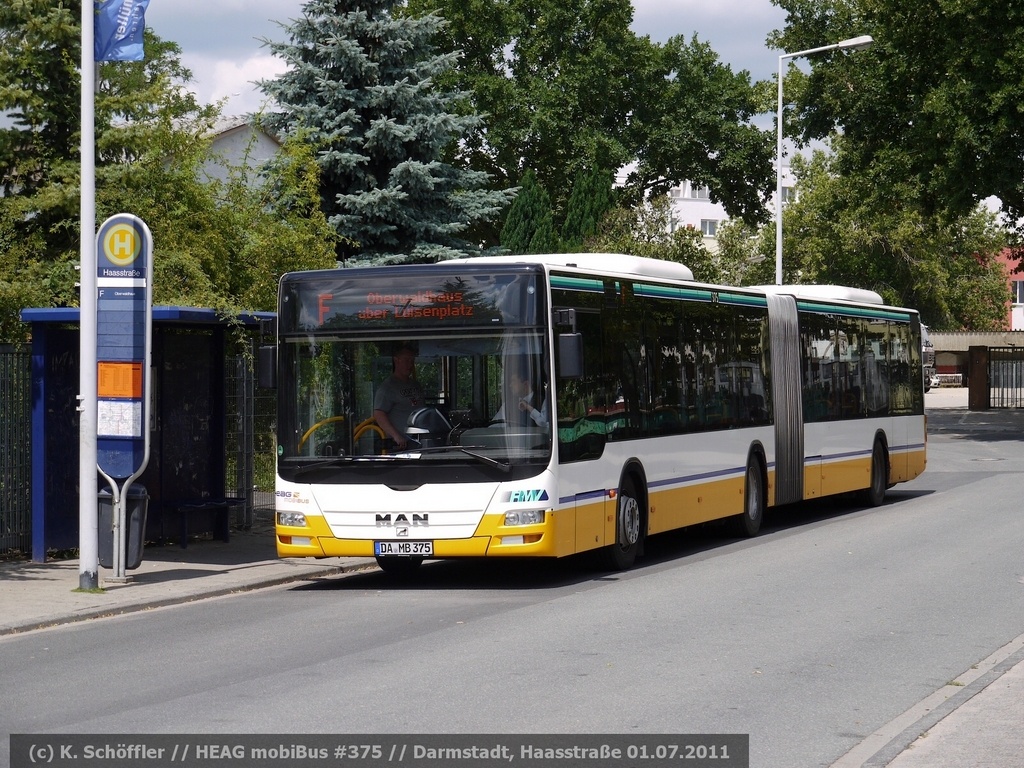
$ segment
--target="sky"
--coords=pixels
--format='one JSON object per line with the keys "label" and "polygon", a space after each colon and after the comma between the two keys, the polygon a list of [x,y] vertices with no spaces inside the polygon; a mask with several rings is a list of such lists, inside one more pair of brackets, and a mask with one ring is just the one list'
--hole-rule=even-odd
{"label": "sky", "polygon": [[[259,40],[285,41],[287,35],[279,25],[300,16],[303,0],[151,0],[146,13],[146,25],[162,38],[180,45],[182,64],[193,72],[192,89],[203,104],[227,98],[223,115],[242,115],[260,110],[264,98],[252,82],[272,78],[284,69],[283,63],[269,53]],[[633,31],[660,43],[674,35],[694,36],[709,44],[723,62],[735,71],[748,70],[754,80],[771,79],[777,71],[779,51],[768,49],[764,42],[769,33],[784,26],[786,14],[769,0],[632,0],[635,9]]]}

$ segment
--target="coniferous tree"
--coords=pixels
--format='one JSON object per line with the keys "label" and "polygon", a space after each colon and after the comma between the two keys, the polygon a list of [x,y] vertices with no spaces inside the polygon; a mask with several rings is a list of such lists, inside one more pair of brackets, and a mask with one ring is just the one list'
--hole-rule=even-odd
{"label": "coniferous tree", "polygon": [[588,172],[580,171],[577,175],[567,204],[565,220],[562,230],[562,246],[567,251],[575,251],[581,248],[585,240],[597,234],[602,217],[612,207],[613,201],[612,184],[613,180],[611,174],[595,168]]}
{"label": "coniferous tree", "polygon": [[513,254],[550,253],[560,250],[554,227],[550,196],[538,182],[533,171],[529,170],[525,173],[521,182],[519,193],[509,210],[501,235],[501,247]]}
{"label": "coniferous tree", "polygon": [[457,54],[438,55],[432,43],[444,21],[434,14],[402,19],[393,13],[400,0],[307,0],[302,17],[285,26],[289,42],[263,42],[289,66],[278,78],[260,82],[261,89],[276,101],[278,110],[266,122],[285,136],[303,132],[316,149],[321,173],[321,203],[328,220],[340,236],[339,259],[347,263],[425,262],[464,255],[479,249],[462,239],[472,225],[496,219],[511,199],[511,191],[486,189],[490,175],[456,167],[443,159],[446,148],[480,123],[479,116],[467,112],[463,93],[439,91],[435,81],[453,67]]}

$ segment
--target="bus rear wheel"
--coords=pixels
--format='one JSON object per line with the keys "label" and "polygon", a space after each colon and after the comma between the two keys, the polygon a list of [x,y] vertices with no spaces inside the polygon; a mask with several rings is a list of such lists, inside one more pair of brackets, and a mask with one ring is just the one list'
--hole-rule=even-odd
{"label": "bus rear wheel", "polygon": [[738,534],[745,537],[752,537],[758,534],[763,521],[766,497],[764,476],[760,460],[753,454],[748,460],[745,476],[743,512],[734,518],[735,527]]}
{"label": "bus rear wheel", "polygon": [[381,570],[390,575],[397,576],[407,576],[417,571],[423,561],[423,557],[381,556],[377,556],[376,561]]}
{"label": "bus rear wheel", "polygon": [[626,478],[619,491],[615,524],[616,538],[615,542],[604,549],[604,563],[609,569],[619,571],[629,569],[634,564],[640,545],[640,535],[642,515],[639,497],[632,480]]}

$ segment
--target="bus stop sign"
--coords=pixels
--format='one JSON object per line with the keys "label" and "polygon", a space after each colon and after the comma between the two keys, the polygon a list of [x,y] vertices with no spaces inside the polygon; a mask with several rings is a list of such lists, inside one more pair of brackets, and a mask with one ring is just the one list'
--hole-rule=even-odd
{"label": "bus stop sign", "polygon": [[97,293],[97,464],[100,470],[112,478],[126,479],[142,472],[148,457],[148,413],[149,409],[152,309],[152,237],[147,225],[137,217],[124,213],[111,216],[99,228],[96,241],[97,261],[96,289]]}

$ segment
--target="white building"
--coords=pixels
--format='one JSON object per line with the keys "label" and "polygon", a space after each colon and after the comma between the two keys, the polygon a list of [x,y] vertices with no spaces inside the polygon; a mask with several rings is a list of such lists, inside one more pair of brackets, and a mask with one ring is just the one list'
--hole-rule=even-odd
{"label": "white building", "polygon": [[[670,190],[670,197],[672,205],[672,229],[687,227],[700,231],[703,235],[705,247],[710,251],[717,250],[717,228],[729,218],[722,203],[711,201],[710,188],[687,182]],[[795,181],[788,165],[782,167],[782,190],[784,203],[796,199]],[[774,216],[775,206],[775,195],[773,194],[768,206]]]}
{"label": "white building", "polygon": [[277,154],[281,145],[277,137],[258,127],[247,117],[222,117],[213,127],[211,133],[210,160],[204,164],[203,173],[210,179],[225,181],[230,168],[240,168],[244,166],[250,169],[258,168]]}

